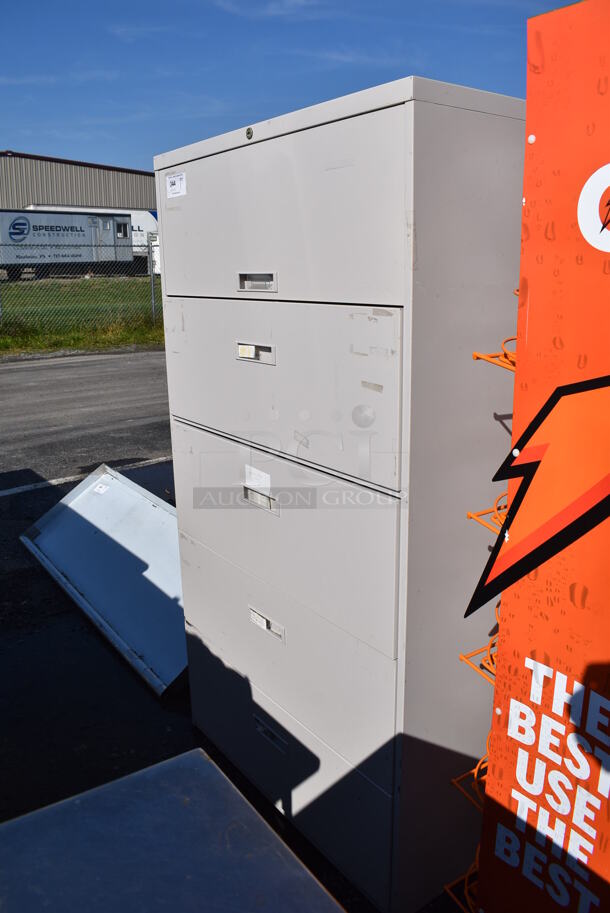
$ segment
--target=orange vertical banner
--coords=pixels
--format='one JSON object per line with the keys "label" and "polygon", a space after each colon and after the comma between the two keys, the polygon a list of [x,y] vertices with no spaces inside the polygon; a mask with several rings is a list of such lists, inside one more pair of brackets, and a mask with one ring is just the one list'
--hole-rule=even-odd
{"label": "orange vertical banner", "polygon": [[483,820],[478,905],[485,913],[544,911],[610,911],[610,305],[610,0],[588,0],[530,20],[528,24],[528,67],[525,165],[512,450],[495,478],[509,480],[509,512],[470,607],[472,612],[502,590],[493,718]]}

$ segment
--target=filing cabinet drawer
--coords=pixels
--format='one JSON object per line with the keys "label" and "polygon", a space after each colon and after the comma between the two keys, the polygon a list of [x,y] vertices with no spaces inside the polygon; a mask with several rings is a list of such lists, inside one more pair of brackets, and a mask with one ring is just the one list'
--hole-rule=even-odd
{"label": "filing cabinet drawer", "polygon": [[[304,130],[174,166],[159,173],[158,181],[165,291],[168,295],[223,297],[274,295],[282,299],[393,304],[403,303],[406,284],[408,245],[404,212],[407,172],[405,108],[401,105]],[[184,175],[181,195],[168,195],[167,179],[176,173]]]}
{"label": "filing cabinet drawer", "polygon": [[366,776],[366,772],[356,770],[242,675],[230,668],[227,659],[209,649],[199,631],[186,624],[193,721],[247,777],[292,820],[297,827],[382,909],[387,908],[392,838],[392,799]]}
{"label": "filing cabinet drawer", "polygon": [[402,309],[272,301],[214,300],[167,298],[164,307],[168,375],[173,415],[177,417],[394,490],[400,489],[399,467]]}
{"label": "filing cabinet drawer", "polygon": [[353,636],[393,659],[396,655],[397,563],[400,499],[377,492],[178,422],[172,422],[172,432],[178,521],[180,530],[244,571],[264,581]]}
{"label": "filing cabinet drawer", "polygon": [[388,793],[392,793],[393,771],[392,739],[395,729],[396,662],[333,625],[295,600],[239,569],[182,534],[180,540],[183,588],[188,622],[198,629],[209,648],[220,655],[250,681],[351,764],[356,766],[370,757],[368,775]]}

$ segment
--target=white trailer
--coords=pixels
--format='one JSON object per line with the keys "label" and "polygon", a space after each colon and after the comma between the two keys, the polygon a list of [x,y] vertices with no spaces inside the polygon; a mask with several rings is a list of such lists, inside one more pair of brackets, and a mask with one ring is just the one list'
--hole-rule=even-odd
{"label": "white trailer", "polygon": [[112,272],[117,270],[116,263],[122,263],[126,272],[133,273],[132,229],[130,216],[114,213],[66,212],[52,211],[36,212],[17,210],[0,210],[0,268],[6,271],[9,279],[18,279],[26,269],[37,275],[48,275],[60,266],[70,272],[107,271],[112,263]]}
{"label": "white trailer", "polygon": [[[145,258],[148,256],[148,234],[158,232],[157,210],[149,210],[117,209],[113,208],[112,212],[116,215],[129,216],[131,219],[133,256]],[[61,212],[99,214],[107,213],[109,209],[94,207],[85,207],[61,205],[53,206],[42,204],[29,204],[26,209],[44,212]]]}

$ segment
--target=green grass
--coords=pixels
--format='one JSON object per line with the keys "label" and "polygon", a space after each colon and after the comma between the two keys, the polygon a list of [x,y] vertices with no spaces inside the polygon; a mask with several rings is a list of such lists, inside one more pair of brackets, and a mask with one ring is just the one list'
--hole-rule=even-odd
{"label": "green grass", "polygon": [[160,280],[155,280],[156,317],[154,325],[152,318],[150,277],[99,277],[90,279],[58,279],[9,282],[0,282],[0,354],[63,349],[98,349],[130,344],[163,345],[163,333]]}

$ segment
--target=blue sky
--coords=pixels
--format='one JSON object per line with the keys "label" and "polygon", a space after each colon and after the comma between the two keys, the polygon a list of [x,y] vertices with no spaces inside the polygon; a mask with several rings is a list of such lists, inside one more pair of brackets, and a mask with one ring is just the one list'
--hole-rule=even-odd
{"label": "blue sky", "polygon": [[76,0],[12,0],[3,4],[0,42],[0,147],[138,168],[152,168],[153,154],[304,106],[404,76],[415,74],[518,96],[525,95],[526,47],[525,19],[562,5],[558,0],[264,0],[142,0],[135,2]]}

